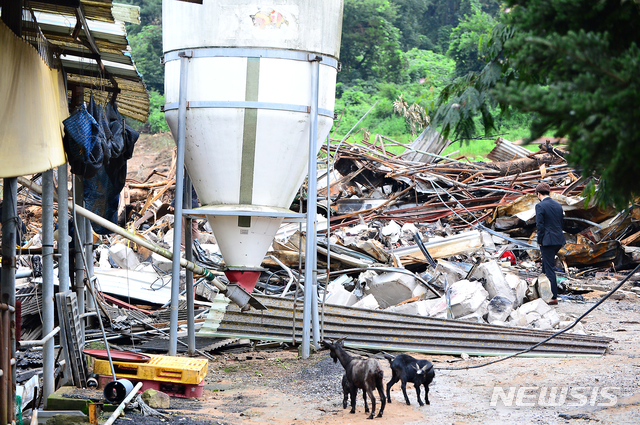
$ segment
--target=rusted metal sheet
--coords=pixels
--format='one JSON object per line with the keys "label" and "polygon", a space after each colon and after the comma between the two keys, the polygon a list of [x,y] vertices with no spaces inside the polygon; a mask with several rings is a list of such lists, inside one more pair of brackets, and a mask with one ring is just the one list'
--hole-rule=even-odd
{"label": "rusted metal sheet", "polygon": [[409,146],[409,150],[415,150],[414,152],[404,156],[405,160],[413,162],[431,163],[437,158],[433,156],[421,153],[422,152],[427,152],[439,155],[451,142],[451,140],[443,138],[440,133],[431,127],[428,127]]}
{"label": "rusted metal sheet", "polygon": [[516,145],[509,141],[499,136],[495,141],[496,147],[486,156],[493,161],[510,161],[519,158],[528,157],[532,152],[525,148],[521,146]]}
{"label": "rusted metal sheet", "polygon": [[[349,347],[390,351],[405,351],[438,354],[465,354],[487,356],[512,354],[524,350],[550,336],[553,332],[489,325],[460,321],[439,319],[374,310],[326,305],[324,313],[324,338],[332,339],[346,337],[345,345]],[[295,315],[295,327],[293,317],[293,300],[263,296],[256,296],[268,310],[241,312],[234,304],[215,302],[208,318],[199,332],[199,336],[231,338],[244,338],[290,342],[300,342],[302,333],[302,310],[299,302]],[[596,356],[603,355],[611,339],[607,338],[566,333],[559,336],[528,354],[532,356],[556,357],[577,356]]]}
{"label": "rusted metal sheet", "polygon": [[620,242],[615,240],[610,240],[594,244],[567,244],[559,251],[558,256],[564,259],[568,266],[590,266],[607,265],[618,260],[624,254]]}

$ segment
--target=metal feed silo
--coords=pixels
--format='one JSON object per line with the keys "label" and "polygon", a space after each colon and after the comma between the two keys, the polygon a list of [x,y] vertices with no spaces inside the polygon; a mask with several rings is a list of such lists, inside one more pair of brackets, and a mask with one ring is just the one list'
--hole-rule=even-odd
{"label": "metal feed silo", "polygon": [[325,140],[332,125],[342,20],[343,0],[307,1],[277,0],[269,2],[204,0],[202,4],[172,0],[163,0],[163,40],[165,71],[165,116],[176,141],[178,132],[178,108],[180,92],[181,57],[188,57],[184,162],[215,235],[228,268],[227,277],[251,292],[259,276],[260,265],[296,193],[307,173],[311,116],[313,61],[319,61],[319,74],[317,140]]}

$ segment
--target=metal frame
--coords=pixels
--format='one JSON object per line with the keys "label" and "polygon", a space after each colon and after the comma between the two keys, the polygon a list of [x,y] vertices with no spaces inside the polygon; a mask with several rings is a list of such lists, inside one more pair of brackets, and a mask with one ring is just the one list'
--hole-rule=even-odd
{"label": "metal frame", "polygon": [[[318,348],[320,335],[318,315],[317,282],[317,220],[316,216],[317,204],[317,179],[316,175],[317,163],[317,137],[318,117],[321,113],[318,107],[319,89],[319,67],[321,63],[338,68],[337,60],[329,57],[296,51],[265,49],[207,48],[203,49],[187,49],[166,53],[162,63],[180,59],[180,86],[179,91],[176,171],[176,178],[174,222],[173,257],[169,346],[168,355],[176,355],[177,351],[179,280],[181,236],[182,232],[182,216],[189,221],[193,216],[212,215],[255,216],[270,217],[285,217],[294,221],[301,221],[306,218],[307,228],[305,274],[305,288],[314,288],[310,291],[305,291],[303,318],[302,358],[308,358],[310,353],[310,334],[312,328],[314,345]],[[307,214],[282,211],[239,211],[228,208],[204,208],[192,209],[184,208],[184,160],[186,121],[186,109],[193,107],[228,107],[289,110],[311,114],[309,144]],[[312,95],[310,107],[293,105],[257,102],[187,102],[188,59],[204,57],[251,57],[289,59],[310,62],[312,67]],[[188,314],[188,346],[189,354],[195,352],[195,329],[193,314]],[[185,256],[190,257],[192,248],[186,236],[191,233],[190,225],[185,232]],[[193,291],[187,291],[188,309],[193,302]],[[175,109],[175,104],[167,104],[164,110]],[[322,114],[333,117],[333,113],[325,110]],[[189,276],[187,276],[187,286],[189,287]]]}
{"label": "metal frame", "polygon": [[[187,109],[200,108],[247,108],[254,109],[277,110],[306,113],[310,113],[310,107],[303,105],[286,104],[280,103],[245,101],[189,101],[187,104]],[[318,114],[324,116],[332,118],[334,117],[334,112],[323,108],[318,108]],[[174,103],[165,104],[164,111],[179,109],[179,104],[174,102]]]}
{"label": "metal frame", "polygon": [[184,52],[189,52],[189,55],[194,58],[219,57],[237,57],[260,58],[295,60],[307,62],[310,56],[317,57],[322,65],[330,66],[336,69],[339,69],[338,61],[333,57],[299,51],[279,49],[261,48],[194,48],[192,49],[182,49],[165,53],[162,59],[162,63],[165,64],[170,61],[179,60],[181,56]]}

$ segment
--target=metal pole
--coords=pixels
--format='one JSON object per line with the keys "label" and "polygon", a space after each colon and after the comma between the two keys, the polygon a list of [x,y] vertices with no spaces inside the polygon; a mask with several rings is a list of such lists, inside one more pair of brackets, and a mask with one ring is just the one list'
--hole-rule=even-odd
{"label": "metal pole", "polygon": [[[75,268],[75,291],[77,296],[78,312],[81,316],[85,311],[84,282],[85,275],[83,264],[83,255],[82,253],[85,236],[84,236],[86,227],[84,223],[85,219],[75,213],[76,206],[84,207],[83,192],[83,178],[78,175],[74,176],[73,187],[74,225],[77,230],[74,234]],[[84,342],[84,326],[81,326],[81,337]]]}
{"label": "metal pole", "polygon": [[[85,224],[84,243],[85,260],[86,274],[85,279],[91,279],[94,274],[93,251],[93,233],[90,219],[84,219]],[[93,297],[88,296],[86,299],[86,306],[88,311],[94,311],[98,309]],[[95,316],[87,317],[86,322],[91,327],[95,326]],[[82,342],[84,347],[84,336]]]}
{"label": "metal pole", "polygon": [[58,251],[60,255],[58,263],[59,287],[60,293],[69,290],[69,245],[68,206],[68,167],[66,163],[58,167]]}
{"label": "metal pole", "polygon": [[317,265],[316,261],[317,249],[317,137],[318,111],[318,95],[319,63],[320,57],[311,54],[309,58],[311,65],[311,81],[312,85],[311,98],[309,144],[308,182],[307,201],[306,234],[305,259],[305,285],[303,319],[302,346],[302,359],[308,358],[310,353],[310,334],[311,320],[313,315],[313,337],[314,345],[318,345],[319,339],[318,314],[317,307]]}
{"label": "metal pole", "polygon": [[[0,385],[0,420],[3,424],[10,423],[14,417],[15,366],[10,367],[10,359],[15,358],[16,346],[14,334],[10,335],[4,330],[9,329],[10,333],[15,333],[15,290],[16,254],[15,250],[17,237],[16,231],[18,218],[17,211],[17,178],[5,178],[3,182],[2,227],[2,262],[0,287],[1,297],[0,302],[10,308],[2,312],[2,337],[0,350],[2,350],[2,362],[0,366],[3,370]],[[8,319],[9,323],[5,323]]]}
{"label": "metal pole", "polygon": [[[194,287],[193,272],[186,269],[186,283],[187,315],[188,355],[192,356],[196,354],[195,337],[195,326]],[[193,220],[190,216],[185,219],[185,256],[187,261],[193,261],[193,243],[192,224]],[[184,185],[187,194],[184,198],[183,206],[186,208],[192,208],[192,183],[189,175],[185,172]]]}
{"label": "metal pole", "polygon": [[189,58],[184,51],[181,55],[180,83],[178,126],[178,133],[176,142],[177,148],[176,171],[176,176],[175,180],[176,184],[174,206],[174,226],[173,249],[172,277],[171,294],[170,322],[169,355],[175,356],[177,351],[178,315],[179,290],[180,278],[180,258],[182,223],[183,197],[184,156],[185,140],[186,115],[187,93],[187,82]]}
{"label": "metal pole", "polygon": [[330,247],[331,249],[330,232],[331,226],[330,222],[331,216],[331,206],[330,185],[331,181],[330,174],[331,176],[330,159],[330,138],[328,135],[326,140],[327,146],[327,157],[326,161],[327,177],[327,194],[326,198],[327,208],[327,231],[326,235],[327,239],[327,270],[325,286],[323,293],[321,321],[321,340],[324,340],[324,318],[327,289],[330,282],[330,268],[331,254]]}
{"label": "metal pole", "polygon": [[[51,169],[44,172],[42,176],[43,187],[42,202],[42,235],[43,239],[42,248],[43,277],[42,292],[43,307],[42,326],[42,331],[45,336],[54,330],[54,295],[53,270],[53,170]],[[54,339],[49,339],[44,343],[43,350],[43,397],[46,408],[48,397],[55,391],[54,372],[54,364],[55,360],[54,347]]]}

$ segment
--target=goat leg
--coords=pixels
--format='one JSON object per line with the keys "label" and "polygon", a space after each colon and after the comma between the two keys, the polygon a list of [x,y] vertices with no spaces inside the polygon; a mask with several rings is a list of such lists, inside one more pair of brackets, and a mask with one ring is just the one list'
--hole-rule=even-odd
{"label": "goat leg", "polygon": [[391,380],[388,382],[387,387],[387,402],[391,403],[391,399],[390,394],[391,387],[397,383],[399,379],[397,375],[394,370]]}
{"label": "goat leg", "polygon": [[425,404],[430,405],[430,402],[428,398],[429,389],[428,385],[425,385]]}
{"label": "goat leg", "polygon": [[376,383],[376,387],[377,387],[381,402],[380,410],[377,416],[379,418],[381,418],[383,414],[386,404],[386,397],[385,399],[383,380],[381,376],[380,378]]}
{"label": "goat leg", "polygon": [[405,400],[407,405],[410,405],[410,403],[406,390],[406,384],[407,384],[406,380],[403,379],[401,384],[401,388],[404,395]]}
{"label": "goat leg", "polygon": [[356,410],[356,400],[358,388],[352,385],[351,392],[350,390],[351,400],[351,404],[352,408],[350,412],[351,414],[355,414]]}
{"label": "goat leg", "polygon": [[418,403],[421,407],[422,406],[425,404],[421,401],[420,392],[420,385],[422,384],[415,384],[416,391]]}
{"label": "goat leg", "polygon": [[371,389],[367,389],[371,402],[371,412],[367,419],[373,419],[374,417],[376,406],[376,400]]}
{"label": "goat leg", "polygon": [[367,397],[366,390],[363,389],[363,397],[365,409],[365,413],[369,413],[369,409],[367,401]]}

